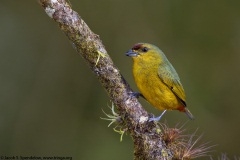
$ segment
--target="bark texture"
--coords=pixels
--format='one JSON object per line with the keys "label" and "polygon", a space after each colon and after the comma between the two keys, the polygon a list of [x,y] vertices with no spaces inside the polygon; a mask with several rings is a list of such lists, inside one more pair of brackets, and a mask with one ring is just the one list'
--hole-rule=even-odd
{"label": "bark texture", "polygon": [[143,108],[136,98],[131,96],[131,89],[111,59],[98,35],[92,32],[88,26],[78,14],[71,7],[65,0],[39,0],[41,5],[50,18],[52,18],[73,44],[78,53],[84,58],[90,68],[95,74],[106,91],[110,98],[117,108],[123,128],[129,132],[134,142],[134,151],[135,159],[149,159],[147,160],[158,159],[162,160],[168,159],[172,159],[173,156],[171,151],[167,147],[162,137],[160,128],[153,122],[148,122],[149,115]]}

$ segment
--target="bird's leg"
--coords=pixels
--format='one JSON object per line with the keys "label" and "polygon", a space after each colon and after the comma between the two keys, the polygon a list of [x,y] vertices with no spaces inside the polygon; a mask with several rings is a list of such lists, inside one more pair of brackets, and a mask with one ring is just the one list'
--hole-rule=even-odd
{"label": "bird's leg", "polygon": [[139,92],[132,92],[130,93],[132,97],[134,97],[139,98],[140,96],[145,99],[145,97]]}
{"label": "bird's leg", "polygon": [[149,122],[154,121],[159,121],[163,115],[164,115],[167,110],[164,110],[159,117],[154,117],[149,119]]}

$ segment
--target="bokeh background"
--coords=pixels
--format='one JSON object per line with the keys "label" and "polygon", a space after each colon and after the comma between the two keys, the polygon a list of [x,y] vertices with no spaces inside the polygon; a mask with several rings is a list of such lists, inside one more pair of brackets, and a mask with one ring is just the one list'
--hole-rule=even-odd
{"label": "bokeh background", "polygon": [[[40,5],[35,0],[23,1],[0,0],[0,141],[0,155],[15,156],[69,156],[75,159],[91,160],[95,159],[112,160],[133,159],[133,145],[130,137],[124,135],[123,142],[119,142],[120,135],[114,132],[112,127],[107,128],[108,122],[99,118],[104,116],[101,109],[111,113],[107,106],[112,104],[93,73],[89,69],[84,61],[76,52],[69,41],[54,22],[46,14]],[[177,111],[168,112],[164,117],[170,127],[185,124],[187,135],[198,129],[197,135],[203,134],[202,142],[211,141],[210,145],[217,144],[212,154],[216,156],[226,152],[231,157],[240,155],[240,62],[240,1],[232,0],[207,0],[129,0],[71,0],[71,5],[81,16],[93,31],[100,36],[106,48],[113,60],[133,89],[137,90],[133,80],[131,69],[133,60],[123,54],[137,42],[148,42],[159,46],[165,53],[179,74],[187,95],[187,101],[190,109],[197,119],[189,122],[187,117]],[[140,99],[146,110],[158,116],[161,112],[155,109],[142,99]]]}

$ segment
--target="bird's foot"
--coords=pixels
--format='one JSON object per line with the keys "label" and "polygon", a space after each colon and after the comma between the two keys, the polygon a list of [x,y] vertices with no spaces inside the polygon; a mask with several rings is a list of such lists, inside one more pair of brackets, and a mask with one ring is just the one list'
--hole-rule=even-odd
{"label": "bird's foot", "polygon": [[167,110],[164,110],[159,117],[155,117],[149,118],[149,122],[155,121],[159,121],[165,113]]}
{"label": "bird's foot", "polygon": [[132,92],[130,93],[131,97],[134,97],[139,98],[140,96],[144,98],[144,96],[139,92]]}

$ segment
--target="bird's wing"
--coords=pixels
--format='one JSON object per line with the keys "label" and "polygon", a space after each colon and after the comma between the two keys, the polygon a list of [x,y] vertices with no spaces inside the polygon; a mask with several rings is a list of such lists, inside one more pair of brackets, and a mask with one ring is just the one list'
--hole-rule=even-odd
{"label": "bird's wing", "polygon": [[168,64],[166,64],[159,66],[158,73],[158,75],[162,82],[180,99],[184,106],[186,106],[186,98],[184,90],[182,85],[180,81],[180,79],[177,73],[173,67],[169,62]]}

